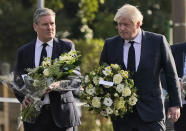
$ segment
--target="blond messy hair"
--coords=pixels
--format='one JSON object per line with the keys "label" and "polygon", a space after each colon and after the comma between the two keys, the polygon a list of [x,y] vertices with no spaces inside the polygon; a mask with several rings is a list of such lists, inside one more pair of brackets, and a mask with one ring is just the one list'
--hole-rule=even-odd
{"label": "blond messy hair", "polygon": [[114,21],[118,22],[119,19],[123,17],[127,17],[128,18],[135,24],[137,24],[138,20],[140,22],[140,26],[142,25],[143,21],[143,16],[139,9],[138,8],[134,6],[129,4],[126,4],[124,5],[120,8],[118,10],[114,18]]}

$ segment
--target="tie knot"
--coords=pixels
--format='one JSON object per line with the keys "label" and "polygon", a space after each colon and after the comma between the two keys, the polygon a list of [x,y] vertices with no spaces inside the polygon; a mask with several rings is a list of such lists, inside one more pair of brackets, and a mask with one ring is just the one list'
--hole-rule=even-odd
{"label": "tie knot", "polygon": [[134,41],[130,41],[127,43],[130,43],[132,46],[134,43]]}
{"label": "tie knot", "polygon": [[42,47],[43,46],[44,49],[48,44],[47,43],[43,43]]}

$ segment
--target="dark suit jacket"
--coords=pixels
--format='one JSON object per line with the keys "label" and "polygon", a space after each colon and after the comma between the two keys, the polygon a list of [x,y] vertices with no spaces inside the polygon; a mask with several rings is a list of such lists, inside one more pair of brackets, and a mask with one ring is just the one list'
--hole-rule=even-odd
{"label": "dark suit jacket", "polygon": [[176,65],[178,75],[181,79],[183,76],[183,74],[184,70],[183,72],[184,68],[184,61],[186,53],[186,43],[178,43],[180,44],[175,44],[171,46],[172,52]]}
{"label": "dark suit jacket", "polygon": [[[136,106],[138,113],[142,120],[147,121],[157,121],[164,120],[165,118],[164,104],[162,98],[162,88],[160,82],[160,71],[162,68],[165,70],[165,74],[168,86],[168,90],[170,99],[170,106],[181,106],[181,100],[178,77],[177,78],[176,69],[173,57],[172,56],[171,51],[165,37],[161,35],[149,32],[142,31],[142,37],[141,54],[140,61],[134,80],[138,91],[139,99]],[[126,68],[123,61],[123,46],[124,40],[120,36],[116,36],[106,40],[101,56],[100,61],[101,65],[103,63],[111,64],[111,63],[115,64],[120,64],[125,70]]]}
{"label": "dark suit jacket", "polygon": [[[59,93],[60,92],[57,92],[53,91],[49,93],[50,102],[52,106],[52,115],[57,126],[60,127],[64,128],[65,127],[70,127],[75,126],[80,124],[80,120],[78,115],[77,114],[76,108],[74,104],[74,99],[73,95],[71,91]],[[35,46],[36,40],[33,41],[19,48],[17,54],[17,60],[15,72],[20,75],[23,74],[27,73],[26,70],[28,68],[34,68],[35,66]],[[68,52],[71,50],[71,43],[60,40],[56,38],[54,38],[53,44],[52,59],[58,58],[60,54],[61,56],[61,53]],[[19,101],[22,102],[25,96],[17,92],[15,92],[15,94]]]}

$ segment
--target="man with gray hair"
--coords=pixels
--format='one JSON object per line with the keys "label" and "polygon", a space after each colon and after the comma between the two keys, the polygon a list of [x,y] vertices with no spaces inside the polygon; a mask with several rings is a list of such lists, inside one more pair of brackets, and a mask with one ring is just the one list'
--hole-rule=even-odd
{"label": "man with gray hair", "polygon": [[[46,8],[41,8],[36,10],[33,19],[33,27],[37,35],[36,39],[24,45],[18,49],[16,67],[15,71],[17,75],[27,74],[26,68],[31,68],[38,67],[41,63],[44,57],[49,57],[53,59],[59,57],[62,53],[69,52],[72,48],[72,43],[55,38],[56,33],[55,14],[53,10]],[[60,92],[52,91],[44,96],[43,100],[44,106],[42,107],[40,115],[36,119],[34,124],[24,122],[24,130],[27,131],[75,131],[76,126],[80,125],[80,121],[74,101],[73,95],[71,91]],[[33,101],[19,92],[15,92],[16,96],[24,108],[30,105]]]}
{"label": "man with gray hair", "polygon": [[119,35],[113,37],[106,40],[102,52],[100,60],[100,64],[106,63],[109,64],[118,64],[122,66],[124,70],[130,71],[130,74],[134,80],[134,83],[137,88],[138,100],[137,104],[133,107],[133,113],[128,113],[123,116],[123,118],[117,117],[113,117],[112,119],[114,131],[165,131],[165,113],[164,104],[162,98],[162,88],[160,82],[160,71],[163,69],[165,72],[166,79],[168,87],[167,90],[169,94],[169,106],[168,115],[174,122],[177,121],[180,115],[180,107],[182,106],[181,99],[178,77],[176,71],[175,63],[168,43],[166,39],[163,35],[145,31],[140,28],[142,24],[143,20],[143,16],[139,10],[139,9],[134,6],[129,4],[124,4],[117,12],[114,19],[117,22]]}

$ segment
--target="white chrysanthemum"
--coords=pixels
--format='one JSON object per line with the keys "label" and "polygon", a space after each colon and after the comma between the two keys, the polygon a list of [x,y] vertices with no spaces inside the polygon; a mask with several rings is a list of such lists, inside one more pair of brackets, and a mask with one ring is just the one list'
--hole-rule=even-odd
{"label": "white chrysanthemum", "polygon": [[134,105],[136,105],[138,99],[134,96],[131,96],[129,99],[129,104],[133,106]]}
{"label": "white chrysanthemum", "polygon": [[106,110],[106,112],[108,115],[113,114],[113,110],[109,107],[107,107]]}
{"label": "white chrysanthemum", "polygon": [[117,64],[111,64],[111,67],[114,69],[118,69],[119,67],[119,65]]}
{"label": "white chrysanthemum", "polygon": [[112,73],[112,71],[110,70],[104,70],[102,71],[105,76],[111,75]]}
{"label": "white chrysanthemum", "polygon": [[87,74],[84,79],[85,83],[88,83],[89,81],[89,76]]}
{"label": "white chrysanthemum", "polygon": [[116,88],[116,90],[120,93],[122,93],[124,89],[124,85],[122,84],[118,84]]}
{"label": "white chrysanthemum", "polygon": [[124,78],[128,78],[128,71],[121,70],[121,72],[120,70],[121,74]]}
{"label": "white chrysanthemum", "polygon": [[101,98],[99,97],[93,97],[92,102],[92,106],[96,108],[100,108],[101,106],[101,101],[100,103]]}
{"label": "white chrysanthemum", "polygon": [[123,78],[122,77],[120,74],[116,74],[115,76],[114,74],[113,81],[115,84],[120,84]]}
{"label": "white chrysanthemum", "polygon": [[105,67],[105,70],[102,71],[105,76],[111,75],[112,73],[111,67],[109,66]]}
{"label": "white chrysanthemum", "polygon": [[103,104],[110,107],[113,103],[112,99],[108,97],[107,97],[105,98],[104,99]]}
{"label": "white chrysanthemum", "polygon": [[45,77],[46,75],[46,77],[49,76],[49,70],[48,69],[44,69],[43,73]]}
{"label": "white chrysanthemum", "polygon": [[105,67],[105,70],[111,70],[111,68],[112,67],[109,66]]}
{"label": "white chrysanthemum", "polygon": [[86,88],[86,90],[85,90],[87,94],[91,95],[91,96],[95,94],[95,88],[94,87],[92,88]]}
{"label": "white chrysanthemum", "polygon": [[99,83],[98,77],[94,77],[93,80],[94,84],[96,85],[100,84]]}
{"label": "white chrysanthemum", "polygon": [[130,88],[126,87],[126,89],[125,87],[122,93],[122,96],[126,97],[131,95],[131,91]]}

